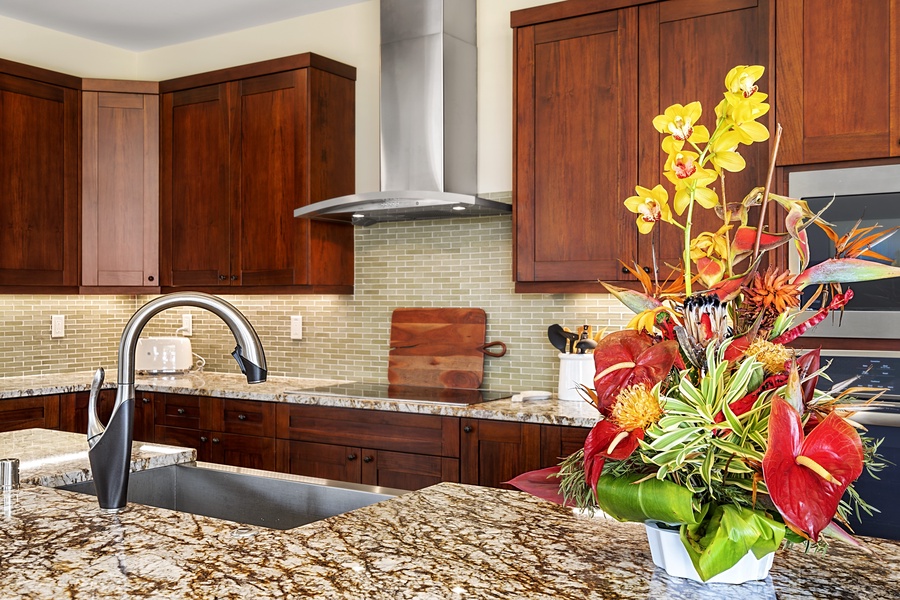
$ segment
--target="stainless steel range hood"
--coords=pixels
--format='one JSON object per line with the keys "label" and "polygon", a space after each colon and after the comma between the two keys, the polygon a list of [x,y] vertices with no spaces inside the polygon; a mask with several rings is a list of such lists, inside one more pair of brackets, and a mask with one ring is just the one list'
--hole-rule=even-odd
{"label": "stainless steel range hood", "polygon": [[355,194],[318,202],[294,210],[295,217],[351,222],[363,226],[381,222],[506,214],[512,213],[509,204],[476,196],[476,51],[475,0],[381,0],[381,191]]}

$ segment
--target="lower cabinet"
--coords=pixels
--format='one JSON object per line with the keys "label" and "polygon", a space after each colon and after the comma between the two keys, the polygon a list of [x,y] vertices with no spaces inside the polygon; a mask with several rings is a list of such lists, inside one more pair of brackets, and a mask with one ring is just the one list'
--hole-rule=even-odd
{"label": "lower cabinet", "polygon": [[541,468],[541,425],[537,424],[462,418],[461,462],[461,482],[484,486],[510,488],[505,482],[524,472]]}
{"label": "lower cabinet", "polygon": [[[80,392],[60,395],[59,410],[59,429],[63,431],[86,434],[88,422],[89,392]],[[153,394],[141,392],[136,392],[133,432],[134,441],[152,442],[154,438]],[[115,401],[116,389],[105,389],[100,392],[98,415],[102,423],[107,424],[111,416]]]}
{"label": "lower cabinet", "polygon": [[2,400],[0,404],[0,432],[6,432],[32,428],[59,429],[59,415],[60,395],[48,395],[43,396]]}
{"label": "lower cabinet", "polygon": [[452,417],[300,405],[278,405],[276,409],[278,445],[278,470],[288,473],[411,490],[419,489],[444,481],[459,482],[459,420]]}
{"label": "lower cabinet", "polygon": [[157,394],[154,400],[155,418],[154,442],[197,449],[198,460],[240,467],[270,470],[276,470],[274,428],[274,407],[272,403],[247,401],[175,394]]}

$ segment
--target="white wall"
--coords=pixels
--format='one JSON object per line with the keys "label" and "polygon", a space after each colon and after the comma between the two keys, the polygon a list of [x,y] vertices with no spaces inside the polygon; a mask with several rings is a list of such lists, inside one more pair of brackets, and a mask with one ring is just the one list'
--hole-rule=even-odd
{"label": "white wall", "polygon": [[[371,0],[324,12],[140,53],[132,52],[6,18],[0,17],[0,57],[84,77],[121,79],[160,80],[309,51],[355,66],[357,70],[357,123],[356,180],[358,192],[379,189],[379,0]],[[512,31],[509,25],[510,11],[549,3],[545,0],[477,0],[478,36],[478,190],[482,194],[512,190]]]}

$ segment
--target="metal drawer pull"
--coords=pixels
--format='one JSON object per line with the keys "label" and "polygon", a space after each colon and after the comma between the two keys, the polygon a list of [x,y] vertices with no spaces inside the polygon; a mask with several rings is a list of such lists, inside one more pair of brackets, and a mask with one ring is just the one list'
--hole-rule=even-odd
{"label": "metal drawer pull", "polygon": [[242,421],[243,421],[247,419],[247,416],[243,414],[239,414],[237,418]]}
{"label": "metal drawer pull", "polygon": [[178,408],[176,412],[177,412],[177,414],[181,415],[185,414],[185,409],[183,408]]}
{"label": "metal drawer pull", "polygon": [[212,442],[216,444],[220,443],[220,442],[219,438],[214,437],[213,439],[212,437]]}
{"label": "metal drawer pull", "polygon": [[206,443],[208,441],[208,437],[204,436],[201,436],[200,439],[201,442]]}
{"label": "metal drawer pull", "polygon": [[365,463],[369,463],[373,461],[373,457],[371,456],[366,456],[362,459]]}
{"label": "metal drawer pull", "polygon": [[357,456],[355,453],[352,453],[348,455],[347,459],[351,461],[356,460]]}

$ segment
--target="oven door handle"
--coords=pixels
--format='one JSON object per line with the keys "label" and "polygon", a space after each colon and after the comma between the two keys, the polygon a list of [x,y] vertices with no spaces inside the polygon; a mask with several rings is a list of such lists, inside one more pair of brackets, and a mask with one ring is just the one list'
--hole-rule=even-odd
{"label": "oven door handle", "polygon": [[863,425],[894,427],[900,427],[900,412],[895,412],[895,410],[888,411],[876,410],[865,410],[857,412],[850,419]]}

